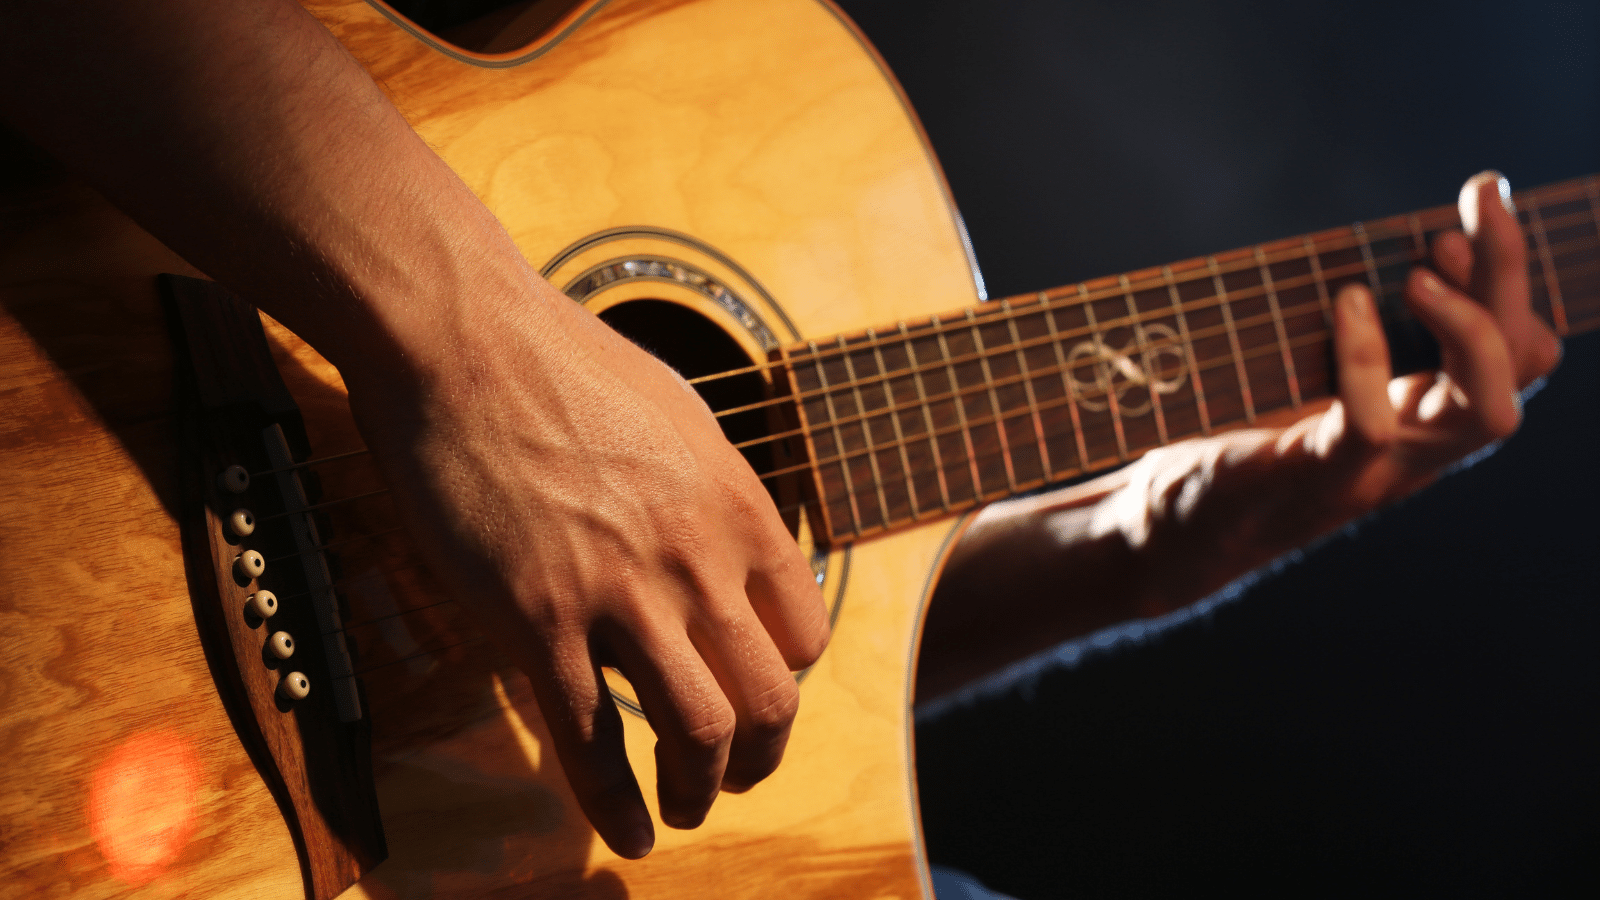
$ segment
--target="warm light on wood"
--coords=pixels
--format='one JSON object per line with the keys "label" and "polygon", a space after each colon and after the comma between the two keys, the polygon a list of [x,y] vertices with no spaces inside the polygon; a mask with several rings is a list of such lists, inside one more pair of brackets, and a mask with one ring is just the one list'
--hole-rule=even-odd
{"label": "warm light on wood", "polygon": [[194,832],[202,765],[193,743],[171,732],[144,732],[126,739],[95,769],[90,783],[88,807],[92,834],[109,867],[112,876],[130,885],[143,885],[165,872],[185,847]]}

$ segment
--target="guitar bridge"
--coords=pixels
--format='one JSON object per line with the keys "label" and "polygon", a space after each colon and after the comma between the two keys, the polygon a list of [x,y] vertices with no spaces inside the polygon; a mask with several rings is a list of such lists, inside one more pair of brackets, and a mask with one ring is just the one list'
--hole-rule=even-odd
{"label": "guitar bridge", "polygon": [[308,899],[331,900],[387,856],[371,766],[370,731],[325,554],[311,489],[297,467],[310,453],[301,416],[276,370],[257,311],[211,282],[163,275],[163,293],[168,304],[179,358],[178,381],[185,490],[183,541],[190,591],[213,676],[238,734],[279,805],[296,846]]}

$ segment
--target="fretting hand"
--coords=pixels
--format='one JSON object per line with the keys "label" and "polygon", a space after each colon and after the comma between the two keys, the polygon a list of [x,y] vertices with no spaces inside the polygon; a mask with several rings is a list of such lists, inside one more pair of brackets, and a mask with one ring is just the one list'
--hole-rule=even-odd
{"label": "fretting hand", "polygon": [[1339,396],[1325,409],[1286,428],[1244,430],[1155,450],[1117,474],[1063,491],[992,507],[979,515],[953,554],[929,615],[919,670],[918,698],[925,701],[1052,644],[1131,618],[1159,615],[1199,599],[1245,573],[1352,520],[1424,487],[1457,461],[1513,432],[1520,421],[1519,392],[1550,371],[1561,354],[1556,337],[1530,310],[1525,242],[1499,175],[1485,172],[1465,184],[1459,201],[1466,232],[1443,233],[1433,247],[1432,267],[1413,269],[1405,288],[1405,300],[1440,341],[1443,369],[1391,379],[1386,341],[1368,288],[1354,284],[1341,290],[1335,305],[1335,351],[1339,374]]}

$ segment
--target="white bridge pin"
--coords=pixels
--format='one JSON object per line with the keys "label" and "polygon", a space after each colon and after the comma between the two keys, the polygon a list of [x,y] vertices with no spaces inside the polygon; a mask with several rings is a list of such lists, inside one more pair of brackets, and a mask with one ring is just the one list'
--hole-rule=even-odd
{"label": "white bridge pin", "polygon": [[236,464],[227,467],[218,477],[219,486],[224,490],[230,493],[239,494],[248,490],[251,481],[248,471]]}
{"label": "white bridge pin", "polygon": [[287,659],[293,655],[294,649],[294,641],[288,633],[283,631],[278,631],[269,638],[268,645],[273,655],[280,659]]}
{"label": "white bridge pin", "polygon": [[234,568],[237,575],[244,580],[251,580],[259,577],[264,573],[266,565],[265,560],[259,552],[252,550],[246,550],[236,558]]}
{"label": "white bridge pin", "polygon": [[309,694],[310,686],[309,679],[303,674],[299,672],[291,672],[280,681],[278,691],[279,695],[285,699],[291,701],[303,700]]}
{"label": "white bridge pin", "polygon": [[278,604],[277,598],[273,592],[268,590],[261,590],[253,593],[247,598],[246,605],[247,610],[263,620],[269,618],[276,613]]}

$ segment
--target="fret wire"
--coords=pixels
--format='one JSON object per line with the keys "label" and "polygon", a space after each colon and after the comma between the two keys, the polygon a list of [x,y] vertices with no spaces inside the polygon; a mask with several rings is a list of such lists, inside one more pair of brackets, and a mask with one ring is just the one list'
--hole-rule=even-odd
{"label": "fret wire", "polygon": [[[817,396],[818,392],[796,394],[792,396],[765,400],[737,407],[716,411],[715,416],[719,418],[762,409],[791,401],[808,399]],[[1199,299],[1188,304],[1179,306],[1179,310],[1198,311],[1213,308],[1221,308],[1221,298],[1213,296]],[[975,353],[952,358],[953,364],[975,361],[978,357]],[[1128,318],[1117,318],[1102,324],[1116,327],[1131,324]],[[1088,330],[1079,330],[1062,334],[1063,338],[1080,337],[1088,334]],[[1286,287],[1295,287],[1303,283],[1298,279],[1289,279],[1282,284]],[[818,349],[818,358],[830,358],[832,354],[825,350]],[[1095,295],[1097,299],[1107,299],[1113,294]],[[1335,277],[1343,277],[1347,272],[1340,268]],[[1235,292],[1242,298],[1248,298],[1255,295]],[[1080,306],[1077,300],[1062,306]],[[1040,343],[1041,339],[1035,339],[1026,343],[1033,345]],[[1365,270],[1364,262],[1351,265]],[[1240,270],[1222,268],[1224,274]],[[885,377],[890,377],[904,373],[898,370]],[[1320,263],[1313,259],[1313,268],[1320,268]],[[939,325],[938,317],[934,316],[929,320]],[[1311,276],[1306,276],[1306,283],[1311,283]],[[1383,262],[1388,263],[1390,258],[1385,258]],[[1401,259],[1411,259],[1407,256]],[[1191,280],[1198,281],[1199,277]]]}
{"label": "fret wire", "polygon": [[1419,216],[1414,213],[1407,216],[1407,220],[1411,237],[1414,245],[1413,256],[1421,263],[1428,264],[1432,262],[1429,258],[1426,236]]}
{"label": "fret wire", "polygon": [[[952,386],[954,397],[953,406],[957,414],[959,429],[962,437],[968,464],[973,482],[973,492],[975,497],[981,497],[983,493],[981,474],[977,465],[975,449],[967,422],[964,406],[961,396],[960,381],[950,360],[948,345],[943,330],[936,330],[935,334],[942,358]],[[932,322],[938,323],[937,317],[933,317]]]}
{"label": "fret wire", "polygon": [[1255,249],[1258,269],[1262,278],[1282,353],[1282,359],[1291,399],[1291,408],[1299,408],[1302,404],[1300,387],[1294,362],[1287,346],[1287,329],[1270,272],[1264,261],[1264,255],[1261,248],[1258,244]]}
{"label": "fret wire", "polygon": [[941,506],[946,513],[951,511],[951,502],[942,457],[935,434],[935,427],[929,402],[921,375],[921,365],[916,358],[915,341],[909,337],[909,327],[902,321],[899,325],[899,331],[905,339],[908,357],[912,364],[911,370],[923,416],[940,492]]}
{"label": "fret wire", "polygon": [[[1054,308],[1046,303],[1044,310],[1052,348],[1058,363],[1057,369],[1063,382],[1064,394],[1068,401],[1067,405],[1074,435],[1080,466],[1088,466],[1088,453],[1076,397],[1076,390],[1065,357],[1054,316]],[[1043,291],[1038,294],[1042,304],[1047,299]]]}
{"label": "fret wire", "polygon": [[1150,352],[1143,324],[1143,316],[1139,312],[1135,303],[1129,281],[1125,275],[1118,278],[1131,319],[1135,321],[1132,329],[1141,354],[1141,361],[1144,365],[1146,382],[1151,402],[1151,408],[1160,445],[1165,445],[1168,441],[1164,413],[1158,394],[1156,383],[1149,370],[1154,358]]}
{"label": "fret wire", "polygon": [[1215,256],[1209,256],[1207,262],[1219,300],[1218,306],[1222,314],[1231,349],[1236,358],[1236,371],[1239,383],[1240,393],[1244,406],[1247,423],[1253,424],[1255,419],[1255,409],[1246,367],[1240,357],[1241,349],[1226,290],[1223,285],[1221,274]]}
{"label": "fret wire", "polygon": [[1194,348],[1175,279],[1170,266],[1162,266],[1163,276],[1176,319],[1179,325],[1179,331],[1193,387],[1202,434],[1207,436],[1211,435],[1211,427],[1209,409],[1206,403],[1204,389],[1194,355]]}
{"label": "fret wire", "polygon": [[[1559,255],[1565,252],[1572,251],[1580,252],[1586,249],[1591,250],[1597,245],[1594,237],[1579,236],[1560,243],[1551,244],[1550,248],[1553,256]],[[1551,222],[1546,222],[1547,228],[1551,226]]]}
{"label": "fret wire", "polygon": [[[823,388],[822,395],[832,427],[836,446],[842,454],[846,450],[839,423],[839,418],[835,408],[824,365],[817,361],[815,371]],[[846,457],[841,455],[839,459],[839,469],[844,483],[846,498],[849,503],[854,529],[858,534],[861,530],[861,518],[853,487],[853,481],[845,461]],[[808,343],[814,361],[817,355],[818,347],[814,341]],[[824,506],[830,505],[826,494],[821,501]]]}
{"label": "fret wire", "polygon": [[[765,479],[807,470],[808,466],[820,466],[836,464],[841,459],[858,455],[863,451],[855,451],[843,457],[833,457],[766,473],[758,473],[758,478]],[[1331,338],[1331,333],[1326,330],[1306,334],[1290,340],[1291,350],[1315,343],[1324,342]],[[1230,365],[1235,362],[1235,357],[1231,354],[1211,358],[1198,364],[1200,370]],[[1277,347],[1263,346],[1244,352],[1245,360],[1277,352]],[[1058,400],[1041,403],[1041,409],[1051,409],[1070,401],[1065,397]],[[964,427],[958,424],[940,428],[936,433],[941,435],[954,433]],[[992,421],[986,417],[975,420],[974,424],[983,425]],[[1116,457],[1104,457],[1109,462],[1127,461]],[[1087,462],[1084,468],[1093,468],[1093,462]]]}
{"label": "fret wire", "polygon": [[1306,236],[1304,240],[1306,251],[1306,258],[1310,264],[1312,272],[1312,283],[1316,286],[1326,327],[1332,330],[1334,319],[1331,298],[1328,291],[1328,286],[1321,267],[1318,251],[1312,237]]}
{"label": "fret wire", "polygon": [[1358,222],[1350,227],[1359,240],[1359,246],[1375,305],[1381,305],[1383,296],[1376,262],[1373,256],[1367,231],[1363,223]]}
{"label": "fret wire", "polygon": [[[871,431],[871,417],[867,410],[851,354],[845,351],[841,355],[857,407],[860,412],[862,433],[867,449],[866,455],[873,478],[882,517],[886,522],[891,518],[885,493],[882,486],[883,480],[877,459],[875,444]],[[838,345],[842,348],[846,347],[845,338],[841,334],[837,339]]]}
{"label": "fret wire", "polygon": [[[1112,456],[1089,462],[1081,467],[1067,470],[1064,476],[1106,468],[1122,461]],[[1291,344],[1297,347],[1329,338],[1327,331],[1291,339]],[[1206,368],[1229,365],[1232,361],[1231,357],[1219,356],[1201,364]],[[1041,477],[1018,484],[1018,490],[1022,491],[1049,482]],[[1260,347],[1246,353],[1252,358],[1277,351],[1271,347]],[[958,509],[981,502],[984,498],[975,497],[956,505]],[[1055,401],[1044,403],[1043,408],[1051,408],[1067,401],[1065,397]],[[1132,449],[1130,453],[1138,456],[1153,447]],[[877,528],[866,528],[859,534],[872,534],[885,529]],[[948,426],[941,432],[950,434],[956,426]],[[888,527],[903,521],[913,521],[908,519],[896,519]]]}
{"label": "fret wire", "polygon": [[[827,502],[823,472],[820,468],[803,464],[797,467],[807,476],[812,496],[811,500],[802,500],[797,507],[803,510],[810,506],[812,515],[827,533],[833,534],[832,522],[833,514]],[[814,431],[805,425],[804,406],[799,400],[795,400],[792,410],[793,418],[801,427],[792,429],[777,440],[785,440],[797,434],[803,444],[807,460],[813,460],[819,457]],[[791,348],[779,348],[779,354],[784,366],[779,375],[785,379],[790,396],[798,398],[802,392],[795,363],[795,351]],[[807,492],[802,488],[801,496]]]}
{"label": "fret wire", "polygon": [[1009,299],[1003,299],[1001,302],[1018,365],[1023,377],[1022,381],[1039,449],[1041,470],[1048,476],[1052,470],[1048,446],[1045,437],[1042,418],[1038,410],[1031,374],[1022,346],[1022,339],[1016,323],[1016,316],[1012,313]]}
{"label": "fret wire", "polygon": [[[1331,322],[1330,308],[1332,303],[1327,291],[1327,283],[1330,272],[1322,269],[1318,251],[1320,249],[1313,235],[1302,239],[1301,244],[1304,249],[1303,254],[1293,257],[1306,260],[1312,270],[1312,274],[1305,278],[1305,282],[1316,285],[1319,301],[1323,305],[1324,319]],[[1203,430],[1209,427],[1209,411],[1203,393],[1203,384],[1197,380],[1197,404],[1201,406]],[[1377,229],[1372,233],[1383,233],[1391,227],[1399,233],[1404,233],[1399,224],[1403,219],[1398,218],[1391,222],[1385,223],[1383,229]],[[1176,279],[1172,274],[1169,266],[1162,270],[1168,281],[1169,295],[1174,294]],[[1175,302],[1174,307],[1180,318],[1180,324],[1185,326],[1184,330],[1187,331],[1185,318],[1182,314],[1185,306],[1180,302]],[[938,317],[931,317],[930,326],[937,333],[942,331]],[[1210,305],[1209,301],[1216,298],[1208,298],[1208,300],[1200,301],[1190,304],[1188,308],[1199,308]],[[1047,339],[1057,342],[1057,354],[1062,336],[1059,330]],[[1429,213],[1432,218],[1444,219],[1445,210],[1434,210]],[[1348,245],[1348,240],[1339,240],[1324,246],[1328,248]],[[1079,294],[1086,297],[1091,295],[1086,286],[1079,286]],[[1413,254],[1397,255],[1396,260],[1407,260],[1416,258]],[[1286,285],[1302,283],[1299,279],[1292,279],[1282,283]],[[1049,303],[1049,292],[1043,292],[1044,303]],[[1581,247],[1584,246],[1583,239],[1572,242]],[[1055,309],[1055,304],[1048,304],[1045,309],[1050,310]],[[1410,223],[1415,229],[1415,221],[1408,219],[1404,219]],[[1032,340],[1024,344],[1037,344],[1038,340]],[[1372,258],[1369,247],[1367,257]],[[1267,254],[1269,258],[1278,254]],[[819,351],[818,356],[827,355]],[[1076,405],[1072,408],[1076,412]],[[1003,348],[1011,350],[1016,348]],[[1556,248],[1552,247],[1552,253]],[[902,374],[898,372],[890,374]]]}
{"label": "fret wire", "polygon": [[[905,438],[900,421],[899,410],[893,391],[892,382],[885,381],[885,394],[891,406],[889,417],[895,437],[903,470],[906,474],[907,493],[913,520],[920,518],[919,504],[917,499],[914,480],[911,476],[911,467]],[[868,336],[872,341],[874,356],[880,372],[887,372],[887,365],[881,349],[881,344],[877,342],[875,332],[868,328]]]}
{"label": "fret wire", "polygon": [[[1583,197],[1593,178],[1582,182],[1574,181],[1544,186],[1512,195],[1519,204],[1526,202],[1563,202]],[[1422,217],[1427,223],[1436,221],[1440,228],[1459,227],[1460,223],[1453,206],[1441,206],[1411,214]],[[748,374],[765,372],[773,366],[769,363],[762,363],[689,379],[690,385]],[[1341,236],[1340,242],[1325,244],[1325,250],[1332,251],[1356,248],[1359,242],[1347,240],[1354,230],[1346,227],[1327,231]],[[1404,215],[1363,224],[1367,231],[1374,234],[1384,234],[1387,229],[1400,227],[1391,223],[1404,220]],[[1300,250],[1285,246],[1268,254],[1268,263],[1302,258]],[[1116,294],[1116,288],[1108,287],[1094,292],[1096,300]],[[1314,235],[1302,236],[1301,245],[1313,244]],[[1223,268],[1225,275],[1237,270],[1230,268]],[[831,354],[825,351],[819,354],[819,358],[825,358]],[[1039,292],[1049,299],[1050,291]],[[1595,212],[1596,218],[1600,218],[1600,212]]]}
{"label": "fret wire", "polygon": [[1410,235],[1413,243],[1413,256],[1417,261],[1417,265],[1425,265],[1435,269],[1434,262],[1429,256],[1425,232],[1418,216],[1413,213],[1407,217]]}
{"label": "fret wire", "polygon": [[[1306,259],[1314,272],[1307,282],[1314,284],[1317,289],[1317,302],[1321,305],[1325,320],[1331,329],[1331,317],[1329,313],[1331,302],[1327,289],[1327,273],[1322,268],[1318,253],[1319,247],[1314,238],[1308,236],[1301,241],[1308,251],[1302,258]],[[1064,362],[1060,357],[1060,338],[1059,329],[1054,326],[1053,315],[1048,318],[1052,325],[1052,333],[1051,337],[1058,357],[1058,362]],[[1211,368],[1210,364],[1202,366],[1193,366],[1197,382],[1203,380],[1199,375],[1200,369]],[[1081,296],[1087,296],[1089,293],[1086,286],[1080,285],[1079,292]],[[1293,343],[1296,347],[1305,345],[1308,341],[1296,339]],[[1417,222],[1413,220],[1407,220],[1411,231],[1415,230]],[[1176,279],[1171,279],[1169,283],[1169,294],[1174,289]],[[1312,335],[1311,338],[1319,338],[1328,336],[1326,331],[1318,335]],[[1374,259],[1369,246],[1366,255],[1367,259]],[[1175,303],[1176,306],[1181,313],[1182,303]],[[1075,401],[1069,408],[1076,410]],[[1586,239],[1578,241],[1580,245],[1587,242]],[[1192,345],[1189,345],[1190,353],[1192,359]],[[1378,290],[1382,291],[1382,285],[1380,281]],[[1245,354],[1249,358],[1257,354]],[[1043,297],[1048,302],[1048,293]],[[1600,204],[1594,204],[1595,208],[1600,208]],[[1087,453],[1083,452],[1082,456],[1087,457]],[[945,351],[948,357],[948,350],[946,346]],[[1415,258],[1412,256],[1407,256],[1403,258]],[[934,320],[929,324],[937,324]],[[1046,306],[1047,311],[1052,307]],[[1341,240],[1339,244],[1345,244]],[[1327,247],[1333,247],[1330,243]],[[1283,311],[1280,305],[1280,313]],[[1296,310],[1297,315],[1300,310]]]}
{"label": "fret wire", "polygon": [[[1114,433],[1117,443],[1119,460],[1128,461],[1128,448],[1120,414],[1120,405],[1115,391],[1110,389],[1113,383],[1110,368],[1103,358],[1102,350],[1107,349],[1097,325],[1093,309],[1093,301],[1085,300],[1081,304],[1091,331],[1091,340],[1095,348],[1095,362],[1098,385],[1103,375],[1103,382],[1106,386],[1105,396],[1108,410],[1111,416]],[[1088,294],[1086,284],[1079,283],[1080,296]]]}
{"label": "fret wire", "polygon": [[[991,368],[988,361],[988,353],[978,326],[972,323],[970,330],[974,342],[988,395],[996,416],[996,433],[999,441],[1007,485],[1011,492],[1016,492],[1016,481],[1012,457],[1010,451],[1008,436],[1005,429],[1004,412],[999,401]],[[974,318],[972,309],[967,309],[967,317],[970,324]]]}
{"label": "fret wire", "polygon": [[1529,219],[1529,229],[1533,234],[1536,251],[1536,257],[1542,267],[1556,333],[1564,333],[1568,330],[1560,283],[1555,274],[1555,269],[1538,205],[1530,204],[1527,208]]}
{"label": "fret wire", "polygon": [[[737,449],[744,449],[803,434],[805,429],[796,429],[767,435],[732,445]],[[931,396],[927,399],[932,402],[966,396],[974,391],[987,389],[987,385],[977,385],[946,393]],[[1226,334],[1226,325],[1217,325],[1195,332],[1185,332],[1189,338],[1203,338]],[[1270,312],[1238,320],[1234,324],[1246,327],[1254,327],[1270,322]],[[995,387],[1004,386],[1021,381],[1019,375],[994,380]],[[1287,309],[1288,315],[1301,315],[1314,306],[1302,305]],[[841,416],[837,421],[839,425],[860,421],[860,415]],[[1151,344],[1158,350],[1174,346],[1172,341]],[[1064,378],[1070,371],[1072,366],[1062,363],[1060,370]],[[1192,346],[1185,337],[1183,345],[1187,348],[1192,361]],[[1253,358],[1259,354],[1252,351],[1244,351],[1245,358]],[[1101,396],[1098,392],[1084,395],[1092,398]],[[895,410],[905,410],[905,406],[896,406]],[[1028,342],[1030,346],[1037,346],[1037,341]],[[1203,367],[1210,368],[1215,366],[1209,363]]]}

